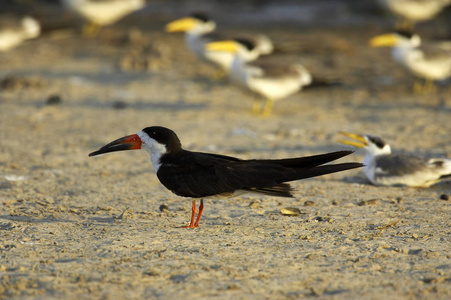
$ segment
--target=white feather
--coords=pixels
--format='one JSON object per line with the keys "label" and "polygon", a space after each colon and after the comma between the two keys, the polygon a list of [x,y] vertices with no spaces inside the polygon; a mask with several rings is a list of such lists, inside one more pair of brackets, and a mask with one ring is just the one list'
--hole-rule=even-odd
{"label": "white feather", "polygon": [[161,162],[160,160],[163,155],[167,153],[167,150],[165,145],[158,143],[155,139],[151,138],[148,134],[143,131],[141,131],[136,134],[140,137],[140,138],[143,144],[142,144],[141,148],[145,150],[150,154],[150,158],[154,169],[156,174],[161,166]]}

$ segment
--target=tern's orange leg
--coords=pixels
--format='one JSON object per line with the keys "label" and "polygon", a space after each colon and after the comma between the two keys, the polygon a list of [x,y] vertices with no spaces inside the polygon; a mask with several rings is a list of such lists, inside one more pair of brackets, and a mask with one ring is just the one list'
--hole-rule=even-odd
{"label": "tern's orange leg", "polygon": [[196,221],[194,225],[194,227],[198,227],[199,223],[203,210],[204,206],[203,203],[203,199],[201,199],[201,203],[200,203],[198,215]]}

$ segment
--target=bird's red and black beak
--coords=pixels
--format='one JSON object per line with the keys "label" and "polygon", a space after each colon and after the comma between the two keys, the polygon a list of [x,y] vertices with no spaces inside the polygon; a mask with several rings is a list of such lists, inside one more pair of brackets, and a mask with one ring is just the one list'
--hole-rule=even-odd
{"label": "bird's red and black beak", "polygon": [[89,157],[111,152],[129,150],[141,149],[142,142],[138,135],[137,134],[133,134],[133,135],[126,136],[109,143],[98,150],[93,152],[89,154]]}

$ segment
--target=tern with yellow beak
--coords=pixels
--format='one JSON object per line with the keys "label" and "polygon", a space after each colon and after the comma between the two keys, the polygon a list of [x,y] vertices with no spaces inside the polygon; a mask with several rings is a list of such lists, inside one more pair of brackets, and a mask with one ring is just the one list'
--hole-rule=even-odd
{"label": "tern with yellow beak", "polygon": [[144,7],[145,5],[145,0],[71,0],[61,0],[66,9],[70,10],[87,20],[91,24],[89,24],[83,28],[83,34],[90,36],[96,35],[103,26],[111,25],[127,15]]}
{"label": "tern with yellow beak", "polygon": [[403,31],[386,34],[374,37],[370,41],[370,46],[375,47],[392,47],[392,56],[395,61],[400,64],[417,77],[425,79],[425,84],[423,88],[417,81],[414,87],[414,92],[430,92],[434,80],[443,80],[451,77],[451,42],[431,42],[433,41],[422,42],[419,35]]}
{"label": "tern with yellow beak", "polygon": [[395,15],[404,19],[402,26],[397,26],[398,28],[413,29],[415,23],[431,19],[441,12],[445,6],[451,4],[451,0],[379,0],[379,3],[386,9]]}
{"label": "tern with yellow beak", "polygon": [[312,83],[312,77],[309,72],[302,64],[288,62],[282,57],[269,56],[259,57],[259,53],[256,49],[255,45],[252,41],[245,39],[235,39],[210,43],[205,47],[209,50],[214,51],[223,51],[235,54],[235,56],[230,68],[229,76],[232,82],[262,96],[266,99],[262,109],[260,100],[254,100],[253,109],[253,113],[258,113],[266,117],[271,115],[273,105],[274,101],[280,100],[296,93],[303,87]]}
{"label": "tern with yellow beak", "polygon": [[[185,41],[188,47],[196,56],[202,60],[210,62],[218,66],[227,73],[233,61],[234,56],[232,53],[225,51],[211,51],[205,48],[205,45],[212,42],[227,39],[227,37],[219,33],[215,33],[216,23],[206,15],[202,13],[193,13],[190,16],[176,20],[167,24],[165,28],[166,32],[185,32]],[[261,55],[273,53],[274,47],[270,39],[264,35],[258,34],[253,37],[253,39],[256,44],[256,51]]]}
{"label": "tern with yellow beak", "polygon": [[14,17],[2,16],[0,19],[0,52],[9,50],[17,46],[26,40],[38,37],[40,34],[40,30],[41,30],[39,22],[30,16],[26,16],[20,19]]}
{"label": "tern with yellow beak", "polygon": [[428,187],[434,184],[451,177],[451,159],[437,158],[427,159],[415,156],[400,154],[392,154],[390,145],[386,144],[381,138],[369,135],[359,135],[351,133],[344,132],[340,133],[355,140],[341,140],[338,142],[362,148],[365,152],[363,172],[371,183],[375,185],[383,185],[387,186],[402,185],[413,187]]}

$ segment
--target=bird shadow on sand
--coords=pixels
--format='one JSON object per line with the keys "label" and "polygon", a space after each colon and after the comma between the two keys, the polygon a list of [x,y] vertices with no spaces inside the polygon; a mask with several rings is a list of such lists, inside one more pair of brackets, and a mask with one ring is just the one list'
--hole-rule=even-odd
{"label": "bird shadow on sand", "polygon": [[[0,219],[14,222],[29,223],[39,224],[48,223],[71,223],[75,224],[75,223],[79,224],[81,220],[71,220],[59,218],[55,218],[50,216],[44,216],[41,218],[25,216],[0,215]],[[106,217],[88,217],[81,223],[89,223],[89,225],[97,225],[112,224],[117,222],[117,218],[111,216]],[[14,225],[9,226],[8,223],[0,225],[0,230],[12,230],[14,227]]]}
{"label": "bird shadow on sand", "polygon": [[91,222],[95,222],[101,224],[112,224],[116,222],[116,218],[112,217],[90,217],[87,219]]}
{"label": "bird shadow on sand", "polygon": [[412,110],[417,109],[422,109],[434,112],[441,113],[447,113],[451,112],[451,107],[447,106],[444,97],[442,97],[438,100],[434,99],[433,101],[412,101],[411,103],[401,102],[391,101],[393,102],[370,102],[358,104],[353,104],[356,110],[370,110],[371,112],[378,111],[382,112],[386,111],[388,112],[394,109],[401,109],[405,110],[408,109]]}
{"label": "bird shadow on sand", "polygon": [[118,110],[131,109],[137,110],[168,111],[172,112],[189,111],[196,111],[208,109],[208,105],[205,103],[190,103],[183,101],[174,102],[170,103],[164,100],[160,101],[140,101],[128,102],[125,100],[113,100],[109,102],[98,101],[93,99],[84,99],[79,102],[73,103],[68,104],[67,106],[72,107],[86,107],[96,109],[114,109]]}
{"label": "bird shadow on sand", "polygon": [[14,74],[8,74],[8,76],[24,78],[33,77],[51,81],[53,79],[69,79],[72,83],[80,86],[96,84],[105,85],[125,85],[135,81],[148,80],[151,74],[134,72],[116,72],[92,73],[71,71],[51,70],[30,70],[25,70],[14,71]]}
{"label": "bird shadow on sand", "polygon": [[[51,217],[49,216],[45,216],[41,218],[26,216],[20,216],[4,215],[0,215],[0,219],[4,219],[5,220],[18,222],[33,223],[78,223],[78,221],[74,220],[70,220],[58,218]],[[4,229],[0,227],[0,230]]]}

